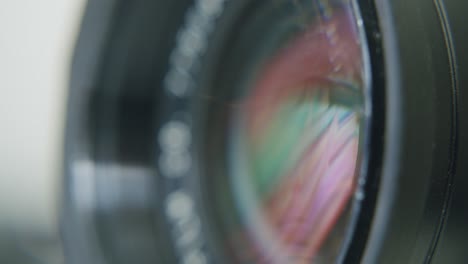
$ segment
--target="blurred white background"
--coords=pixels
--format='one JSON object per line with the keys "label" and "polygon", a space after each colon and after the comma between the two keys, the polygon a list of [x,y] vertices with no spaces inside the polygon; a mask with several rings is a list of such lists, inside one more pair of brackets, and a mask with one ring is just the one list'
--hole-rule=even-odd
{"label": "blurred white background", "polygon": [[0,0],[0,151],[0,231],[20,231],[35,232],[43,236],[53,235],[56,230],[52,229],[56,224],[58,187],[61,171],[61,157],[69,67],[75,39],[76,39],[85,0]]}

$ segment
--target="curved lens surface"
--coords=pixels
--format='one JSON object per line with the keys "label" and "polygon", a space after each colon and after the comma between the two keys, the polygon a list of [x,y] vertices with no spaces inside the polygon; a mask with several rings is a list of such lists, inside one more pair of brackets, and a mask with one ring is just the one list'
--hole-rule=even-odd
{"label": "curved lens surface", "polygon": [[364,124],[366,75],[365,70],[365,55],[357,16],[349,1],[336,1],[332,3],[318,0],[315,15],[303,30],[290,39],[264,63],[243,97],[240,108],[233,114],[233,129],[230,150],[231,185],[243,224],[243,235],[250,243],[250,251],[245,258],[261,263],[308,263],[321,260],[327,247],[339,248],[343,239],[344,231],[331,237],[339,221],[345,223],[351,199],[357,184]]}

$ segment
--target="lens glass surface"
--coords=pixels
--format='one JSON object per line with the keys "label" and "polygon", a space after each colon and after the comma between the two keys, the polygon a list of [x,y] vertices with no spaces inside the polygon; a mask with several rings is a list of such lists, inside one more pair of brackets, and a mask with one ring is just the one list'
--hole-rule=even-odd
{"label": "lens glass surface", "polygon": [[[227,239],[242,262],[253,263],[303,263],[336,261],[340,254],[351,222],[352,198],[357,192],[361,177],[360,168],[363,159],[368,103],[368,70],[367,51],[361,22],[355,3],[351,1],[279,1],[290,7],[284,23],[274,24],[279,29],[270,34],[283,34],[279,37],[266,38],[263,50],[261,44],[251,44],[264,54],[245,67],[247,77],[236,86],[236,99],[226,104],[228,129],[226,129],[227,182],[225,187],[231,192],[238,222],[228,219],[232,214],[223,209],[223,221],[233,223],[228,226]],[[259,23],[260,18],[252,20]]]}

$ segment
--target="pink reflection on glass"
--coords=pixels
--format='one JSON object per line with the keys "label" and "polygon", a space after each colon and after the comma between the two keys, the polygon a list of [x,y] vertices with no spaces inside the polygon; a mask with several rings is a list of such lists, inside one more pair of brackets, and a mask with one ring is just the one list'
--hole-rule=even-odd
{"label": "pink reflection on glass", "polygon": [[[363,85],[363,63],[359,36],[354,16],[348,11],[336,11],[328,20],[319,19],[307,30],[282,50],[267,64],[257,80],[248,99],[245,125],[250,164],[249,177],[257,192],[256,196],[262,209],[265,223],[269,225],[274,237],[291,263],[306,263],[314,259],[330,232],[348,204],[355,188],[360,132],[360,114],[357,109],[335,102],[340,93],[335,91],[350,89],[361,90]],[[260,263],[274,263],[273,256],[266,255],[257,248],[254,253]]]}

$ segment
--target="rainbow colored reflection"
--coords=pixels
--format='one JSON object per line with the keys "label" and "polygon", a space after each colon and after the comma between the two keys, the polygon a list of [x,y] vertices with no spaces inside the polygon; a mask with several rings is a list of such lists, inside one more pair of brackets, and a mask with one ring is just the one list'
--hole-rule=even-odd
{"label": "rainbow colored reflection", "polygon": [[337,221],[342,216],[355,190],[358,173],[360,139],[362,131],[362,113],[364,109],[363,88],[364,84],[363,59],[360,37],[353,12],[337,10],[327,20],[319,19],[306,31],[290,43],[266,64],[245,101],[245,109],[236,120],[238,139],[233,147],[235,155],[233,187],[246,229],[246,235],[253,245],[250,254],[257,263],[309,263],[314,260]]}

